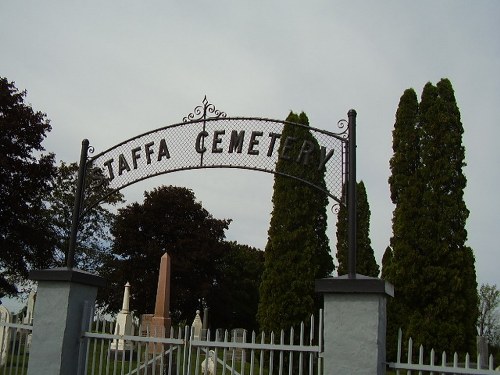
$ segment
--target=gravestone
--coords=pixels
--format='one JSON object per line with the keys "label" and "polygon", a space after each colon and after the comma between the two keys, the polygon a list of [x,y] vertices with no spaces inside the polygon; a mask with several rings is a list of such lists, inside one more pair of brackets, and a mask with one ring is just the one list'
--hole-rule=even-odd
{"label": "gravestone", "polygon": [[[116,323],[114,335],[124,335],[131,336],[133,333],[133,329],[132,316],[129,310],[130,290],[130,285],[127,281],[125,287],[121,311],[118,313]],[[129,351],[133,349],[133,343],[130,341],[126,341],[122,339],[114,339],[110,346],[110,351]]]}
{"label": "gravestone", "polygon": [[197,309],[195,317],[192,324],[192,339],[195,340],[200,340],[202,337],[202,330],[203,326],[202,321],[200,315],[200,311],[198,310]]}
{"label": "gravestone", "polygon": [[170,285],[171,263],[169,255],[166,252],[161,258],[157,289],[154,315],[151,321],[152,335],[159,337],[169,337],[170,333],[171,321],[169,313],[170,295]]}
{"label": "gravestone", "polygon": [[[246,334],[246,330],[242,328],[236,328],[231,331],[231,341],[237,343],[244,343],[245,341]],[[240,347],[235,350],[235,359],[237,360],[241,360],[243,351]]]}
{"label": "gravestone", "polygon": [[[36,291],[32,290],[29,294],[26,307],[26,313],[22,320],[22,323],[26,325],[33,325],[33,315],[35,307],[36,299]],[[26,341],[26,347],[25,349],[28,354],[31,346],[32,338],[32,333],[31,331],[27,334]]]}
{"label": "gravestone", "polygon": [[[4,326],[0,326],[0,366],[3,366],[6,362],[9,348],[10,338],[10,329]],[[6,306],[0,305],[0,322],[5,323],[11,323],[11,315]]]}
{"label": "gravestone", "polygon": [[32,325],[33,321],[33,314],[35,306],[36,298],[36,292],[32,290],[29,294],[27,303],[26,308],[26,313],[24,317],[23,318],[22,323],[28,325]]}
{"label": "gravestone", "polygon": [[139,330],[140,336],[145,337],[149,336],[150,335],[151,327],[151,322],[154,314],[142,314],[140,317],[140,326]]}
{"label": "gravestone", "polygon": [[488,342],[486,337],[482,336],[477,336],[477,341],[476,339],[477,347],[477,354],[480,355],[480,367],[483,368],[488,368],[488,363],[489,359],[488,352]]}

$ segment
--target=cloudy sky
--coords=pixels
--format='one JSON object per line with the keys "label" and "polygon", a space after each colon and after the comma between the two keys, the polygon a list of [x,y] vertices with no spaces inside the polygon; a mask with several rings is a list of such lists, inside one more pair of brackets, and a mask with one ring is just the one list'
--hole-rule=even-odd
{"label": "cloudy sky", "polygon": [[[246,116],[284,119],[290,111],[305,111],[314,127],[331,131],[352,107],[357,110],[357,175],[366,185],[371,211],[371,240],[379,264],[390,238],[393,206],[388,195],[389,160],[392,154],[392,129],[399,99],[405,89],[411,87],[420,94],[427,81],[435,83],[444,77],[451,79],[462,116],[467,166],[464,171],[468,180],[465,199],[471,214],[467,224],[469,244],[475,250],[478,283],[500,283],[498,253],[500,161],[499,141],[500,131],[500,1],[486,1],[277,1],[97,1],[1,1],[0,6],[0,75],[14,81],[19,89],[28,91],[27,101],[37,110],[47,113],[53,128],[45,142],[46,149],[65,162],[78,161],[82,139],[89,138],[97,153],[136,135],[180,121],[206,98],[229,116]],[[272,175],[238,170],[201,170],[164,175],[129,187],[124,192],[129,202],[141,200],[143,191],[165,183],[189,187],[215,217],[233,219],[227,238],[264,249],[271,210]],[[335,215],[329,213],[331,247],[335,246]]]}

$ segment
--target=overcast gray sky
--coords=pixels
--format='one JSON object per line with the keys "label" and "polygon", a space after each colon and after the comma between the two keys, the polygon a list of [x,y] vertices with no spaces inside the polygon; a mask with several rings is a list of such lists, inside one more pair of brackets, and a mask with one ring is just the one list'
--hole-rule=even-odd
{"label": "overcast gray sky", "polygon": [[[0,2],[0,74],[28,91],[27,101],[50,117],[53,128],[45,142],[46,150],[56,153],[57,160],[78,161],[82,139],[88,138],[98,153],[135,135],[180,121],[206,98],[229,116],[249,116],[285,119],[290,110],[307,112],[312,126],[330,130],[353,107],[358,113],[357,142],[357,175],[366,185],[371,211],[371,240],[379,264],[391,235],[392,206],[388,183],[394,118],[400,96],[406,88],[413,87],[419,95],[427,81],[435,83],[444,77],[451,79],[462,116],[467,166],[464,171],[468,180],[465,199],[471,214],[467,224],[469,244],[475,251],[478,281],[500,284],[498,236],[500,137],[500,1],[418,1],[211,1],[20,1]],[[189,187],[215,217],[233,219],[227,238],[264,249],[271,210],[272,175],[238,170],[205,170],[169,174],[131,186],[124,191],[128,202],[141,201],[143,191],[164,183]],[[335,245],[335,216],[330,212],[329,230],[333,252]]]}

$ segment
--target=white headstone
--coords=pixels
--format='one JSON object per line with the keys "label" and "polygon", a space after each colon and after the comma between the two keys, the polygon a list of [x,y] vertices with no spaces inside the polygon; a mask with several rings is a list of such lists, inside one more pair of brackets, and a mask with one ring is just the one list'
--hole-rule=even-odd
{"label": "white headstone", "polygon": [[[122,305],[122,309],[117,316],[116,324],[114,334],[124,336],[124,335],[131,336],[133,333],[133,329],[132,316],[129,310],[130,288],[130,284],[127,282],[125,286],[124,295]],[[114,339],[110,345],[110,350],[123,351],[127,351],[133,348],[132,342],[121,339]]]}
{"label": "white headstone", "polygon": [[193,339],[196,340],[200,340],[201,338],[201,336],[203,325],[200,315],[200,311],[198,310],[197,309],[195,318],[192,324]]}
{"label": "white headstone", "polygon": [[[234,328],[231,332],[231,338],[232,342],[238,343],[242,343],[245,342],[246,335],[247,331],[245,329],[241,328]],[[235,353],[235,357],[237,360],[241,360],[243,351],[242,349],[236,349]]]}
{"label": "white headstone", "polygon": [[[0,326],[0,366],[3,366],[7,360],[7,356],[9,348],[10,336],[10,329],[4,326]],[[5,323],[11,323],[11,315],[6,306],[0,305],[0,322]]]}
{"label": "white headstone", "polygon": [[35,307],[36,295],[36,291],[32,290],[29,294],[27,303],[27,307],[26,314],[23,318],[22,324],[23,323],[24,324],[31,325],[32,324],[34,308]]}

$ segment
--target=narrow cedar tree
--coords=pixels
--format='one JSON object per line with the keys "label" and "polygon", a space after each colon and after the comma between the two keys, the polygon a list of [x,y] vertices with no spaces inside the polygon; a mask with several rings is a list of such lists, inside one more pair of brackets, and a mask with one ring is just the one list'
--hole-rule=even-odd
{"label": "narrow cedar tree", "polygon": [[420,108],[421,147],[420,154],[422,163],[420,177],[425,184],[422,196],[418,248],[422,255],[419,260],[421,272],[418,276],[419,292],[418,308],[412,316],[409,323],[409,330],[418,344],[423,344],[451,352],[473,352],[475,342],[478,298],[474,256],[471,248],[466,246],[467,234],[465,227],[469,212],[464,201],[464,190],[467,182],[462,170],[465,165],[465,149],[462,143],[463,128],[453,89],[449,80],[443,79],[435,86],[429,83],[424,87]]}
{"label": "narrow cedar tree", "polygon": [[[375,259],[374,253],[369,235],[370,225],[370,218],[371,214],[370,210],[365,186],[362,180],[357,185],[357,241],[356,264],[356,273],[361,274],[366,276],[377,277],[379,273],[379,267]],[[337,228],[337,259],[339,264],[337,270],[339,275],[348,274],[348,211],[346,205],[341,205],[338,215]]]}
{"label": "narrow cedar tree", "polygon": [[407,89],[401,96],[396,114],[393,135],[393,155],[390,161],[391,174],[389,181],[392,202],[396,205],[393,213],[391,247],[385,251],[382,271],[384,279],[395,285],[395,298],[389,300],[388,305],[387,354],[389,358],[394,359],[398,329],[402,328],[406,332],[406,318],[409,313],[406,309],[413,307],[412,301],[418,301],[418,285],[411,281],[416,280],[421,271],[417,262],[420,254],[417,247],[417,242],[419,234],[418,229],[419,210],[421,206],[421,186],[418,174],[420,163],[418,117],[418,100],[414,89]]}
{"label": "narrow cedar tree", "polygon": [[389,305],[389,333],[391,321],[399,323],[406,336],[411,336],[415,344],[451,352],[472,352],[475,338],[475,323],[477,319],[477,286],[473,252],[466,244],[467,234],[464,226],[469,213],[463,199],[463,192],[467,181],[462,171],[465,151],[462,142],[463,127],[451,84],[448,79],[443,79],[435,86],[429,83],[424,88],[420,102],[417,106],[413,90],[407,90],[402,97],[397,111],[393,142],[394,155],[391,161],[391,198],[396,205],[393,218],[393,236],[391,240],[393,258],[386,277],[395,285],[395,299]]}
{"label": "narrow cedar tree", "polygon": [[[274,175],[273,210],[268,235],[268,240],[265,250],[265,263],[260,290],[260,297],[257,317],[261,329],[267,331],[278,331],[299,324],[315,312],[316,305],[314,289],[315,279],[329,276],[335,267],[330,253],[328,238],[326,234],[327,222],[326,208],[328,201],[326,194],[306,184],[285,176]],[[307,116],[303,113],[299,115],[291,112],[287,119],[282,133],[279,151],[280,156],[275,171],[289,174],[313,181],[320,186],[325,186],[324,171],[311,166],[318,165],[318,153],[312,153],[308,161],[295,159],[300,153],[302,141],[309,141],[318,151],[319,145],[308,128],[309,124]],[[290,149],[283,150],[284,141],[288,137],[296,140]]]}
{"label": "narrow cedar tree", "polygon": [[31,106],[25,103],[26,91],[19,92],[13,83],[0,76],[0,250],[0,297],[5,294],[14,295],[18,293],[17,286],[22,285],[26,280],[30,269],[53,267],[53,253],[55,238],[49,227],[51,219],[45,203],[52,187],[55,171],[53,154],[44,154],[43,141],[51,130],[50,122],[44,113],[34,111]]}

